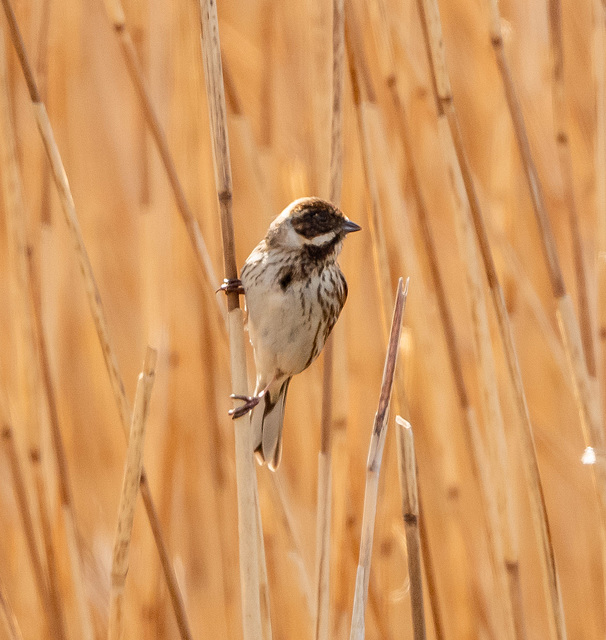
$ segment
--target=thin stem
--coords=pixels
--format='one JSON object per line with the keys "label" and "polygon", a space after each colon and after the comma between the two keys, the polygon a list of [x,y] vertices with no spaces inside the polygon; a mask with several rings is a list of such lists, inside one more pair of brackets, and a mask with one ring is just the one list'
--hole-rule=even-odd
{"label": "thin stem", "polygon": [[396,432],[398,444],[399,474],[402,497],[402,511],[406,534],[413,626],[413,634],[414,640],[425,640],[426,636],[423,595],[420,548],[419,517],[419,504],[417,486],[417,476],[413,434],[410,423],[396,415]]}
{"label": "thin stem", "polygon": [[378,406],[373,425],[367,463],[363,519],[352,618],[350,640],[362,640],[365,636],[365,612],[367,600],[375,522],[378,498],[378,484],[389,414],[389,408],[395,373],[402,325],[402,321],[408,289],[408,279],[405,288],[400,277],[396,296]]}
{"label": "thin stem", "polygon": [[[318,461],[318,477],[316,531],[316,599],[315,640],[327,640],[330,636],[330,532],[332,501],[332,465],[331,434],[333,419],[333,373],[334,337],[330,337],[324,347],[321,426],[321,445]],[[335,205],[339,206],[342,186],[343,160],[343,93],[345,60],[344,51],[344,0],[332,0],[332,95],[330,153],[330,199]]]}
{"label": "thin stem", "polygon": [[157,352],[148,346],[142,371],[138,378],[131,426],[118,513],[117,527],[114,541],[111,577],[110,608],[108,631],[108,640],[121,640],[124,632],[124,591],[129,563],[129,554],[137,495],[142,471],[145,430],[155,375]]}
{"label": "thin stem", "polygon": [[[238,275],[235,252],[234,228],[232,213],[232,182],[221,57],[217,10],[214,0],[201,0],[202,48],[211,133],[215,179],[220,211],[225,278],[233,281]],[[257,512],[258,494],[251,442],[249,415],[234,421],[235,435],[241,589],[244,638],[258,640],[263,637],[259,587],[259,560],[258,537],[262,531]],[[240,308],[238,294],[234,292],[228,295],[228,315],[232,389],[234,394],[247,395],[248,388],[242,312]]]}

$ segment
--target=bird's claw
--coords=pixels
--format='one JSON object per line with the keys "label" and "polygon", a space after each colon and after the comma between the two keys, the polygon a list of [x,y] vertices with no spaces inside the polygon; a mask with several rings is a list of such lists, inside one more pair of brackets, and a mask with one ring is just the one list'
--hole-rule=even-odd
{"label": "bird's claw", "polygon": [[222,290],[225,294],[236,293],[239,295],[243,295],[245,292],[241,280],[236,278],[237,279],[224,279],[223,284],[214,292],[216,293]]}
{"label": "bird's claw", "polygon": [[264,390],[255,396],[242,395],[238,394],[231,394],[229,398],[236,400],[241,400],[245,403],[227,412],[234,419],[242,417],[251,411],[259,402],[265,394],[265,390]]}

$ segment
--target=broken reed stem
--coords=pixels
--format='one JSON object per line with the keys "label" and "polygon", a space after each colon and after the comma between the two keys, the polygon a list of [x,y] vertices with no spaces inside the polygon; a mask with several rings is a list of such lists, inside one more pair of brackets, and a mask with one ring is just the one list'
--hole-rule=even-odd
{"label": "broken reed stem", "polygon": [[136,502],[142,469],[145,431],[154,380],[157,351],[148,345],[142,371],[138,377],[125,465],[113,552],[108,633],[108,640],[121,640],[124,632],[124,592],[129,563],[129,554]]}
{"label": "broken reed stem", "polygon": [[[131,414],[123,383],[119,371],[116,356],[110,341],[108,328],[100,295],[82,235],[73,199],[65,171],[45,106],[41,99],[33,74],[10,0],[1,0],[9,25],[11,38],[19,59],[28,89],[38,127],[51,168],[68,227],[73,237],[89,303],[115,399],[117,403],[124,434],[128,438]],[[179,630],[182,640],[192,640],[182,597],[165,545],[144,469],[141,476],[141,494],[145,505],[169,591]]]}
{"label": "broken reed stem", "polygon": [[425,640],[426,636],[423,595],[422,575],[420,549],[419,514],[416,461],[413,434],[410,423],[398,415],[396,419],[396,428],[399,476],[402,496],[402,510],[406,534],[412,615],[414,640]]}
{"label": "broken reed stem", "polygon": [[42,318],[39,270],[35,264],[32,247],[28,251],[28,271],[33,315],[36,331],[38,357],[48,412],[59,485],[59,492],[64,526],[66,534],[70,567],[79,617],[81,639],[93,640],[93,631],[89,607],[84,589],[82,559],[78,549],[78,533],[66,455],[58,417],[57,404],[53,384]]}
{"label": "broken reed stem", "polygon": [[563,640],[566,636],[561,594],[544,498],[525,393],[501,286],[497,275],[479,202],[464,147],[452,95],[444,51],[439,10],[436,0],[417,0],[439,110],[446,114],[454,147],[464,183],[479,246],[494,306],[519,416],[520,441],[530,496],[530,501],[542,563],[542,576],[548,603],[549,618],[551,635]]}
{"label": "broken reed stem", "polygon": [[126,20],[120,0],[105,0],[103,4],[123,54],[130,78],[140,102],[142,111],[161,159],[179,211],[199,265],[209,288],[207,298],[213,297],[216,304],[221,327],[225,327],[227,320],[224,304],[214,293],[217,288],[218,282],[211,259],[198,222],[190,208],[176,170],[175,164],[169,149],[167,139],[147,89],[143,72]]}
{"label": "broken reed stem", "polygon": [[588,375],[593,381],[593,394],[597,389],[596,381],[597,373],[595,343],[588,298],[588,283],[582,244],[578,212],[575,199],[572,160],[566,112],[566,91],[564,79],[564,51],[562,27],[562,13],[561,0],[549,0],[548,5],[549,26],[552,57],[552,90],[555,132],[564,196],[564,202],[567,208],[572,245],[577,294],[578,311],[581,336]]}
{"label": "broken reed stem", "polygon": [[[328,640],[330,635],[330,561],[332,490],[332,466],[331,433],[333,418],[333,389],[334,336],[329,338],[324,348],[321,425],[321,447],[318,459],[318,474],[316,532],[316,567],[315,640]],[[330,151],[330,173],[329,198],[332,203],[339,207],[342,185],[343,159],[343,96],[345,59],[344,52],[344,0],[332,0],[332,97]]]}
{"label": "broken reed stem", "polygon": [[399,278],[385,362],[379,402],[373,425],[367,463],[363,518],[352,618],[350,640],[363,640],[365,636],[365,612],[367,600],[375,522],[378,498],[379,478],[388,420],[391,395],[395,374],[402,325],[402,321],[408,290],[408,278],[404,289],[402,278]]}
{"label": "broken reed stem", "polygon": [[[499,10],[495,0],[489,0],[491,12],[491,41],[499,69],[525,175],[528,182],[534,212],[540,234],[547,269],[551,285],[552,294],[556,302],[558,325],[567,358],[582,429],[587,444],[600,449],[604,448],[605,440],[601,422],[601,409],[596,387],[591,382],[586,361],[584,356],[580,325],[576,317],[570,297],[566,290],[553,233],[536,168],[531,152],[524,119],[505,53],[501,31]],[[600,455],[592,467],[595,480],[601,524],[605,538],[606,536],[606,459]],[[606,562],[606,550],[603,549],[603,561]]]}
{"label": "broken reed stem", "polygon": [[4,582],[0,578],[0,606],[1,616],[4,621],[4,627],[8,640],[23,640],[23,638],[18,623],[8,599]]}
{"label": "broken reed stem", "polygon": [[[232,180],[226,119],[225,96],[223,82],[217,8],[214,0],[200,0],[202,35],[202,49],[211,134],[216,187],[220,210],[225,278],[234,281],[238,276],[236,260],[232,208]],[[239,551],[244,640],[260,640],[263,636],[259,587],[259,537],[262,531],[256,507],[258,496],[250,432],[250,417],[247,415],[234,421],[235,435],[237,494],[238,500]],[[235,395],[248,395],[248,388],[242,311],[240,307],[238,294],[233,292],[228,295],[228,320],[232,390]]]}

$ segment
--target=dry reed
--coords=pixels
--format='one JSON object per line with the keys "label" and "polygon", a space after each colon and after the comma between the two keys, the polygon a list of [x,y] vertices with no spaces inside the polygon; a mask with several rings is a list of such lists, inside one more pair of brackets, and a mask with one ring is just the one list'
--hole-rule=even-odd
{"label": "dry reed", "polygon": [[423,597],[423,590],[421,566],[419,522],[419,507],[417,481],[416,460],[413,435],[411,425],[400,416],[396,416],[396,432],[398,443],[399,473],[402,497],[402,512],[405,525],[408,563],[410,582],[410,593],[412,608],[414,640],[425,640],[426,636]]}
{"label": "dry reed", "polygon": [[[330,337],[324,346],[320,451],[318,455],[318,477],[316,531],[316,567],[315,640],[327,640],[330,636],[330,565],[332,497],[332,465],[331,434],[333,422],[333,403],[334,337]],[[330,152],[330,171],[329,198],[332,203],[339,206],[342,186],[343,158],[343,94],[345,58],[344,53],[344,0],[332,0],[332,90]]]}
{"label": "dry reed", "polygon": [[366,479],[360,548],[355,590],[350,638],[354,640],[362,640],[365,636],[365,612],[368,596],[372,552],[379,486],[379,479],[388,421],[392,389],[394,382],[404,309],[408,291],[408,278],[405,287],[401,278],[398,283],[395,302],[378,406],[373,425],[366,468]]}
{"label": "dry reed", "polygon": [[[223,84],[219,29],[216,4],[211,0],[200,2],[202,27],[202,46],[217,195],[219,204],[223,245],[224,268],[226,281],[236,281],[238,274],[236,260],[232,205],[232,181],[227,130],[225,96]],[[251,443],[250,416],[246,415],[234,421],[235,429],[240,575],[243,626],[244,638],[259,640],[264,637],[260,602],[259,559],[263,539],[258,502],[257,483]],[[228,317],[231,373],[233,394],[237,396],[248,396],[248,385],[242,309],[239,303],[239,294],[234,291],[228,294]]]}
{"label": "dry reed", "polygon": [[157,352],[148,346],[142,371],[138,379],[133,409],[132,420],[124,472],[113,551],[108,634],[108,640],[120,640],[124,635],[124,593],[129,564],[129,555],[136,502],[143,464],[143,455],[146,424],[154,381]]}

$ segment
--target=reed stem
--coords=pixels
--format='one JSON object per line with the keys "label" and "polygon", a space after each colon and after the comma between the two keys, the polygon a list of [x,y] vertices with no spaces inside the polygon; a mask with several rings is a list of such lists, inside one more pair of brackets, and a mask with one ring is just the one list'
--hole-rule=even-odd
{"label": "reed stem", "polygon": [[419,506],[417,486],[417,475],[413,433],[410,423],[399,416],[396,416],[396,432],[398,444],[399,474],[402,497],[402,511],[406,534],[413,626],[413,634],[414,640],[425,640],[426,636],[423,597],[423,591],[420,547],[419,518]]}
{"label": "reed stem", "polygon": [[[333,424],[333,401],[334,387],[333,383],[334,337],[330,337],[324,347],[321,425],[321,446],[318,458],[318,476],[316,530],[316,593],[315,640],[328,640],[330,636],[330,559],[332,500],[332,465],[331,432]],[[330,201],[339,207],[342,186],[343,160],[343,93],[345,60],[344,51],[344,0],[332,0],[332,95],[330,153]]]}
{"label": "reed stem", "polygon": [[155,375],[157,352],[148,346],[143,367],[137,383],[132,420],[118,513],[117,528],[114,541],[111,577],[110,607],[108,631],[108,640],[120,640],[124,633],[124,592],[129,563],[129,556],[136,501],[142,471],[145,430]]}
{"label": "reed stem", "polygon": [[[234,281],[238,276],[235,252],[234,228],[232,213],[232,182],[219,34],[217,8],[214,0],[201,0],[202,48],[211,133],[215,179],[220,211],[225,279]],[[241,593],[244,639],[249,640],[260,640],[263,636],[260,596],[258,537],[262,531],[256,506],[258,502],[257,483],[252,450],[250,428],[250,417],[247,415],[234,421],[235,435]],[[248,395],[248,387],[242,311],[240,307],[238,293],[228,293],[228,320],[232,390],[235,395]]]}
{"label": "reed stem", "polygon": [[378,496],[380,471],[389,415],[389,408],[394,380],[402,325],[402,321],[408,289],[408,279],[405,288],[400,277],[396,296],[378,406],[374,421],[367,462],[363,520],[352,617],[350,640],[362,640],[365,636],[365,611],[368,598],[368,590]]}

